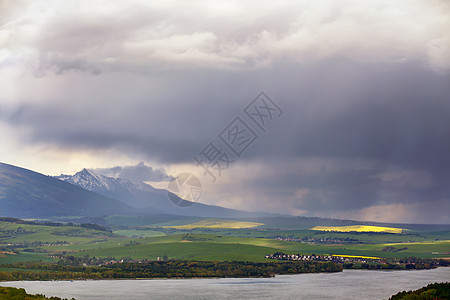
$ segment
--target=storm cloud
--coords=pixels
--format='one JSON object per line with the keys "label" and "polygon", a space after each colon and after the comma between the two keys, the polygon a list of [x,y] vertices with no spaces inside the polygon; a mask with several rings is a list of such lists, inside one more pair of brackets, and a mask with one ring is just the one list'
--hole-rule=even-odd
{"label": "storm cloud", "polygon": [[105,175],[119,176],[141,181],[163,181],[169,179],[167,172],[150,164],[169,166],[172,171],[187,165],[203,175],[192,159],[237,116],[245,118],[243,108],[264,90],[283,110],[283,115],[272,122],[265,133],[249,122],[259,137],[218,181],[215,185],[204,184],[208,188],[202,201],[236,208],[253,209],[312,215],[397,221],[449,222],[450,180],[450,43],[449,25],[450,5],[447,1],[342,1],[309,1],[266,3],[225,1],[214,4],[204,1],[187,4],[181,1],[168,1],[158,4],[146,1],[65,3],[40,1],[2,1],[0,12],[0,78],[6,87],[0,91],[0,123],[7,127],[8,139],[14,139],[25,148],[37,145],[56,147],[57,151],[96,153],[111,151],[145,162],[132,167],[105,168],[94,164],[85,167],[102,170]]}

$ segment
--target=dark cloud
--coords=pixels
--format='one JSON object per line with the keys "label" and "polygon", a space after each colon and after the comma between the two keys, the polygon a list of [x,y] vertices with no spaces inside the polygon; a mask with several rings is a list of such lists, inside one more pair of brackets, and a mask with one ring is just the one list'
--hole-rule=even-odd
{"label": "dark cloud", "polygon": [[[292,197],[291,206],[308,212],[360,210],[378,205],[430,203],[430,207],[443,206],[450,198],[449,182],[450,178],[450,80],[449,35],[444,20],[450,10],[444,1],[418,1],[411,5],[380,9],[354,2],[350,11],[343,5],[290,4],[273,7],[273,16],[257,7],[237,9],[229,6],[220,12],[202,2],[194,10],[166,5],[155,7],[139,2],[132,5],[110,4],[106,10],[90,7],[89,13],[74,6],[69,11],[60,7],[57,14],[45,6],[42,12],[21,16],[20,9],[12,9],[6,25],[0,30],[0,44],[8,44],[0,54],[0,66],[24,64],[38,79],[25,72],[19,76],[17,91],[0,96],[0,114],[0,121],[14,129],[13,134],[28,145],[51,145],[63,150],[113,150],[143,161],[156,161],[167,164],[192,163],[192,158],[213,139],[225,150],[217,135],[237,116],[242,117],[260,136],[235,163],[267,165],[273,167],[267,180],[260,171],[246,187],[282,198]],[[243,109],[261,91],[265,91],[285,112],[263,132],[244,116]],[[167,173],[142,164],[132,167],[116,167],[102,172],[143,180],[147,178],[166,180]],[[313,173],[296,164],[312,160],[333,161],[335,167],[316,165]],[[420,35],[415,28],[414,15],[422,20]],[[291,161],[290,167],[280,167],[285,160]]]}
{"label": "dark cloud", "polygon": [[140,182],[151,181],[155,182],[164,181],[169,181],[173,179],[173,177],[169,176],[164,169],[155,169],[150,166],[145,165],[143,161],[134,166],[118,166],[110,168],[101,168],[93,169],[94,172],[110,177],[119,178],[125,178],[135,182]]}
{"label": "dark cloud", "polygon": [[291,161],[291,165],[272,163],[267,164],[266,171],[260,173],[265,174],[247,178],[246,184],[253,189],[262,189],[264,194],[274,190],[278,193],[282,191],[289,191],[288,194],[295,195],[298,190],[303,191],[297,199],[297,208],[312,211],[326,210],[345,211],[352,209],[359,209],[375,205],[384,205],[390,203],[418,203],[422,202],[435,203],[443,203],[443,199],[450,199],[450,190],[445,182],[449,180],[442,180],[432,174],[411,169],[386,167],[381,168],[375,164],[365,164],[352,160],[343,160],[335,159],[330,161],[335,165],[332,170],[324,170],[320,165],[321,159],[317,159],[316,166],[312,169],[308,167],[301,161]]}
{"label": "dark cloud", "polygon": [[[285,114],[268,128],[268,132],[261,136],[244,155],[244,159],[263,156],[318,156],[376,160],[383,164],[400,164],[416,168],[424,168],[430,171],[446,173],[450,170],[450,161],[446,159],[450,149],[450,101],[450,90],[447,84],[448,76],[437,75],[420,67],[408,65],[342,67],[331,64],[319,65],[311,75],[308,70],[284,68],[287,83],[276,82],[283,70],[259,71],[257,79],[250,78],[252,74],[239,75],[226,72],[214,75],[209,73],[186,79],[168,77],[166,84],[167,95],[156,94],[145,88],[133,91],[130,96],[119,99],[111,99],[108,92],[94,90],[88,98],[67,100],[59,99],[47,103],[25,104],[8,114],[4,112],[1,119],[16,126],[26,126],[29,131],[29,138],[36,142],[51,142],[61,146],[100,149],[117,147],[168,163],[177,162],[189,162],[210,140],[215,138],[235,116],[243,115],[242,110],[258,93],[258,84],[284,109]],[[73,81],[69,93],[83,87],[83,82]],[[122,83],[122,88],[127,90],[130,83]],[[233,90],[230,83],[237,84]],[[290,84],[295,80],[297,85]]]}

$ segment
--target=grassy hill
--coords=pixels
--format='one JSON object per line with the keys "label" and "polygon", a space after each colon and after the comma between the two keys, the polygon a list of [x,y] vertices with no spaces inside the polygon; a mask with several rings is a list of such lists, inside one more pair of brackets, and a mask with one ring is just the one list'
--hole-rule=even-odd
{"label": "grassy hill", "polygon": [[[144,240],[142,244],[125,246],[119,244],[112,247],[99,245],[99,248],[80,252],[76,255],[86,255],[104,257],[112,256],[116,253],[121,257],[143,258],[147,256],[153,258],[166,256],[177,259],[207,260],[213,258],[217,260],[229,260],[231,256],[240,260],[259,261],[265,261],[264,255],[280,251],[289,253],[318,254],[350,255],[395,258],[411,257],[428,258],[449,257],[448,251],[450,247],[450,241],[423,243],[377,244],[338,246],[305,244],[284,241],[265,239],[243,238],[229,237],[210,235],[177,235],[168,237],[155,238],[151,240]],[[387,247],[393,247],[397,249],[405,249],[400,251],[383,251]]]}
{"label": "grassy hill", "polygon": [[[202,234],[209,234],[255,238],[262,238],[277,239],[300,242],[324,244],[378,244],[407,242],[411,243],[418,242],[450,240],[450,231],[443,231],[445,225],[430,228],[441,230],[437,231],[414,230],[395,227],[368,225],[316,226],[311,226],[323,219],[317,218],[305,218],[289,217],[267,218],[267,224],[263,223],[266,219],[211,219],[195,217],[178,217],[167,215],[157,216],[109,216],[104,219],[104,223],[112,228],[115,233],[131,237],[151,237],[167,235],[191,233]],[[342,223],[348,222],[340,220],[324,219]]]}
{"label": "grassy hill", "polygon": [[250,261],[255,262],[268,261],[263,256],[276,252],[276,248],[265,247],[238,243],[228,243],[204,242],[200,241],[194,242],[184,240],[175,242],[158,242],[135,245],[124,247],[101,248],[83,251],[74,255],[79,256],[84,256],[86,255],[98,257],[130,257],[134,259],[145,259],[156,260],[158,256],[159,258],[167,257],[170,259],[184,259],[200,261]]}
{"label": "grassy hill", "polygon": [[[240,260],[256,262],[266,261],[265,255],[280,251],[292,254],[315,254],[348,255],[395,258],[413,257],[426,258],[441,258],[450,257],[450,239],[445,232],[415,235],[411,234],[375,233],[355,233],[302,230],[294,231],[281,231],[265,229],[231,228],[207,228],[182,229],[154,227],[141,227],[116,230],[112,232],[73,225],[49,224],[11,221],[0,221],[0,263],[20,261],[40,260],[51,261],[54,255],[64,255],[105,257],[145,259],[154,259],[165,256],[171,259],[206,260],[215,260],[219,261]],[[271,238],[264,238],[264,235],[280,234],[280,232],[309,238],[316,237],[326,240],[339,238],[343,240],[353,237],[368,241],[364,243],[325,243],[307,242],[300,240],[286,240]],[[415,237],[417,241],[412,242],[408,240]],[[249,237],[248,232],[254,235]],[[135,234],[139,237],[130,237]]]}

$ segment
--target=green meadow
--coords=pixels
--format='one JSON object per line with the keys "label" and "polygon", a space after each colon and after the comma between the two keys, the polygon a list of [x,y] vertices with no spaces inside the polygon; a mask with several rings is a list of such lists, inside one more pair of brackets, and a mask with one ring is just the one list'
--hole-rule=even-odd
{"label": "green meadow", "polygon": [[[265,261],[264,255],[280,251],[289,253],[349,255],[370,256],[393,258],[415,257],[424,258],[449,257],[450,241],[422,243],[380,244],[340,245],[325,245],[311,244],[274,240],[270,239],[230,237],[202,234],[193,235],[175,235],[167,237],[140,240],[138,244],[116,245],[112,247],[108,244],[99,244],[97,248],[88,249],[75,254],[82,256],[86,255],[100,257],[129,257],[137,259],[162,257],[166,256],[171,259],[207,260],[213,258],[217,260],[228,260],[232,257],[252,261]],[[389,246],[403,250],[396,252],[382,251]]]}
{"label": "green meadow", "polygon": [[[0,254],[0,264],[24,261],[55,261],[54,255],[86,256],[143,259],[152,260],[165,257],[171,259],[204,260],[222,261],[239,260],[256,262],[266,261],[265,255],[280,251],[293,254],[315,254],[352,255],[394,258],[416,257],[421,258],[450,258],[450,231],[428,232],[416,232],[409,230],[402,233],[335,232],[325,231],[254,228],[222,228],[226,226],[235,227],[239,224],[235,219],[231,222],[223,221],[219,223],[210,219],[202,223],[196,218],[182,218],[182,220],[171,220],[165,216],[153,219],[149,217],[134,217],[112,216],[105,219],[113,223],[113,232],[69,225],[59,226],[20,224],[12,222],[0,222],[0,251],[15,251],[15,254]],[[196,228],[200,224],[212,224],[219,224],[219,228]],[[182,230],[172,226],[182,226]],[[153,227],[150,222],[156,222]]]}

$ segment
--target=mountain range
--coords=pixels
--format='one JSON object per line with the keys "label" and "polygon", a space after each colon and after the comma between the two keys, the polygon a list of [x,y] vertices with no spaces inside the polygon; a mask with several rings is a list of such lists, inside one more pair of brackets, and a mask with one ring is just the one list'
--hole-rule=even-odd
{"label": "mountain range", "polygon": [[[61,180],[98,194],[121,201],[126,204],[148,214],[172,214],[186,216],[213,217],[246,217],[255,216],[257,214],[200,203],[196,203],[192,205],[184,205],[176,206],[168,198],[168,191],[164,189],[157,189],[143,182],[132,182],[130,179],[109,177],[99,174],[92,170],[85,169],[73,175],[62,175],[54,177]],[[173,193],[171,196],[176,197]],[[181,199],[180,201],[188,202]]]}
{"label": "mountain range", "polygon": [[119,200],[133,207],[143,209],[154,209],[154,212],[158,212],[158,209],[152,207],[152,204],[160,204],[157,202],[167,202],[167,190],[155,189],[150,185],[143,183],[135,183],[129,180],[130,179],[109,177],[99,174],[87,169],[83,169],[83,170],[73,175],[66,175],[54,176],[56,178],[71,184],[76,185],[84,189],[101,194],[101,195]]}
{"label": "mountain range", "polygon": [[377,226],[390,226],[396,225],[406,229],[437,231],[448,230],[448,225],[396,224],[373,222],[287,216],[265,213],[253,213],[198,203],[188,207],[177,207],[170,202],[167,196],[168,191],[163,189],[156,189],[145,183],[136,183],[126,179],[109,177],[98,174],[91,170],[84,169],[74,175],[64,175],[53,177],[4,163],[0,163],[0,217],[31,218],[64,217],[95,217],[92,220],[109,215],[150,216],[158,215],[159,219],[164,218],[172,220],[189,217],[221,218],[236,219],[269,224],[274,228],[308,228],[319,225],[337,225],[341,226],[359,224]]}
{"label": "mountain range", "polygon": [[[57,216],[89,216],[112,215],[143,215],[166,214],[185,216],[210,217],[251,217],[263,215],[199,203],[186,207],[175,206],[168,198],[168,191],[163,189],[156,189],[144,182],[136,183],[124,178],[114,178],[95,173],[91,170],[84,169],[74,175],[62,175],[55,177],[45,175],[29,170],[0,162],[0,216],[24,218],[37,218]],[[180,199],[181,203],[186,200]]]}

